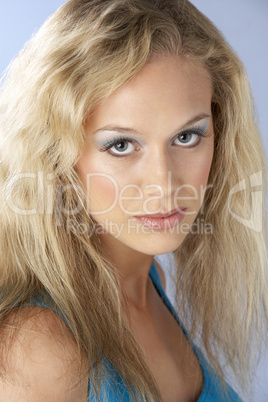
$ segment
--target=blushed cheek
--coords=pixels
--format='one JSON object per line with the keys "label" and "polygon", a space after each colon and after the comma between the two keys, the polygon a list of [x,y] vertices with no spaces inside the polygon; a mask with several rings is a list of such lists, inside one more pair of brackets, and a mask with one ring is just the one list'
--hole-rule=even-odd
{"label": "blushed cheek", "polygon": [[85,192],[87,201],[87,209],[94,215],[95,211],[99,214],[103,212],[105,213],[113,208],[117,196],[118,190],[118,185],[111,175],[101,170],[99,165],[95,163],[89,163],[89,161],[93,159],[86,151],[80,158],[76,165],[77,173],[81,180],[84,187]]}
{"label": "blushed cheek", "polygon": [[206,161],[202,167],[202,168],[199,169],[198,179],[198,183],[200,183],[200,185],[204,185],[203,186],[207,184],[211,164],[210,161]]}
{"label": "blushed cheek", "polygon": [[209,185],[208,180],[209,175],[213,156],[213,141],[204,151],[199,153],[200,154],[195,154],[193,158],[189,158],[188,161],[184,161],[187,172],[185,179],[185,184],[189,191],[188,192],[191,196],[195,196],[196,201],[195,203],[196,207],[201,206],[207,186]]}
{"label": "blushed cheek", "polygon": [[213,150],[208,154],[207,153],[206,157],[203,157],[202,160],[196,170],[195,182],[195,186],[199,194],[200,205],[201,207],[205,194],[206,190],[211,184],[212,183],[208,183],[208,179],[211,167],[212,160],[213,154]]}
{"label": "blushed cheek", "polygon": [[87,199],[89,202],[88,207],[90,212],[94,215],[95,211],[99,214],[106,214],[112,211],[115,207],[117,202],[118,194],[118,186],[116,182],[109,176],[104,175],[104,176],[100,173],[91,173],[87,174],[86,183],[86,191]]}

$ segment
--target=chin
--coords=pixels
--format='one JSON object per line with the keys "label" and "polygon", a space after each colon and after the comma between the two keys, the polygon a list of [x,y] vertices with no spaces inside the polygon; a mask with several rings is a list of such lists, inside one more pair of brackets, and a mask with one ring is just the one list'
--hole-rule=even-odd
{"label": "chin", "polygon": [[141,253],[148,255],[160,255],[170,253],[177,249],[182,243],[185,237],[185,236],[181,237],[181,236],[176,237],[172,236],[163,235],[158,237],[156,236],[152,237],[148,235],[148,239],[143,239],[135,244],[128,245],[132,248]]}

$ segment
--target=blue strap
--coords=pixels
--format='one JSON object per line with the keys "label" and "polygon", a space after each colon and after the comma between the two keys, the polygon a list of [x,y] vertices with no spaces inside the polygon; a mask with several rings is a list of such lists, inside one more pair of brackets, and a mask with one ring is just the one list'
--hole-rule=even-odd
{"label": "blue strap", "polygon": [[150,269],[149,275],[154,285],[160,296],[178,323],[182,329],[184,333],[189,340],[196,356],[199,361],[203,374],[203,387],[202,392],[198,399],[198,402],[242,402],[242,401],[235,391],[231,388],[229,384],[225,382],[227,396],[224,392],[223,386],[219,378],[211,366],[206,360],[203,355],[201,351],[190,339],[188,334],[179,318],[177,313],[174,308],[167,296],[163,288],[160,277],[154,262],[153,262]]}

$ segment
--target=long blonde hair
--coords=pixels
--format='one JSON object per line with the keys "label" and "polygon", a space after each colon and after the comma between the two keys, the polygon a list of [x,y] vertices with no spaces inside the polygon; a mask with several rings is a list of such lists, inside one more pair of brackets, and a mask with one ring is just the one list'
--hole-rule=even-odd
{"label": "long blonde hair", "polygon": [[153,54],[181,54],[191,62],[204,66],[210,73],[213,86],[212,110],[214,119],[215,149],[209,181],[212,185],[206,192],[202,210],[197,217],[213,225],[213,236],[189,232],[182,244],[174,253],[177,263],[178,306],[188,331],[193,340],[199,340],[215,369],[222,376],[222,354],[243,387],[248,380],[255,354],[263,338],[263,330],[267,331],[267,290],[265,242],[265,213],[264,190],[256,197],[254,207],[263,212],[262,225],[258,225],[258,216],[243,221],[237,217],[249,217],[252,205],[250,186],[245,185],[230,198],[233,188],[241,181],[260,184],[258,180],[262,172],[262,185],[266,188],[265,166],[261,138],[255,123],[252,102],[245,72],[240,61],[211,22],[187,0],[69,0],[52,15],[24,48],[6,72],[1,90],[0,119],[0,172],[1,194],[0,233],[1,316],[3,325],[11,310],[38,294],[49,295],[51,305],[65,317],[82,351],[88,357],[91,382],[98,392],[99,381],[98,367],[104,370],[103,357],[107,357],[116,368],[135,398],[142,400],[160,400],[159,392],[142,354],[122,316],[121,308],[122,296],[116,271],[105,257],[100,241],[94,231],[94,222],[84,207],[84,193],[76,172],[75,166],[84,144],[84,121],[93,108],[136,74]]}

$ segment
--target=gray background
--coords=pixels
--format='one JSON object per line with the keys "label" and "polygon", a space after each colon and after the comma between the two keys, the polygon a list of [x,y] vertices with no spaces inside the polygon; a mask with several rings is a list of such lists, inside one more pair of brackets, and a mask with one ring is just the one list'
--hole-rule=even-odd
{"label": "gray background", "polygon": [[[257,110],[257,118],[267,153],[268,147],[268,115],[267,111],[268,99],[268,49],[268,0],[192,0],[192,3],[211,19],[221,31],[245,64],[251,82]],[[65,0],[0,0],[0,75],[23,45],[53,11],[62,4]],[[253,402],[261,402],[268,401],[268,356],[264,356],[258,368],[254,388]],[[161,256],[162,264],[167,273],[168,279],[168,288],[172,299],[172,283],[169,271],[172,265],[169,261],[168,256]]]}

